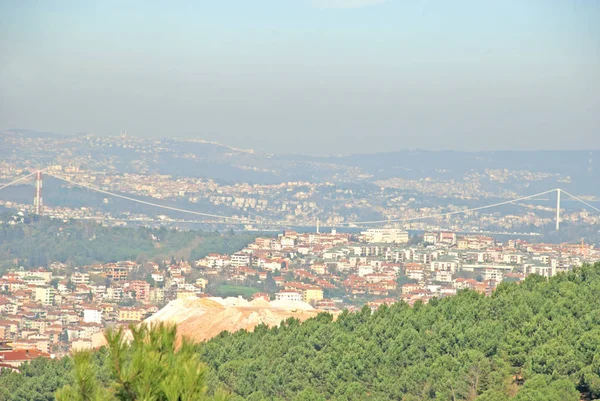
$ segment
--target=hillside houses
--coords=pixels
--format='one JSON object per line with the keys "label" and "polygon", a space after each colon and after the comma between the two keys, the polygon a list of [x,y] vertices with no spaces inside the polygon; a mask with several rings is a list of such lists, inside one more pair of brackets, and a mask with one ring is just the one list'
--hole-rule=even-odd
{"label": "hillside houses", "polygon": [[[0,276],[0,342],[14,350],[33,350],[32,355],[64,355],[76,349],[88,349],[94,346],[94,338],[109,325],[118,326],[140,322],[171,300],[216,294],[223,287],[248,289],[249,296],[286,302],[303,301],[326,310],[361,308],[364,304],[372,308],[400,301],[410,304],[453,295],[462,290],[473,290],[488,295],[503,281],[520,281],[532,273],[548,278],[586,262],[600,261],[600,251],[589,246],[566,244],[530,244],[525,241],[508,241],[503,244],[484,236],[463,236],[447,232],[427,233],[422,243],[368,243],[355,234],[343,233],[303,233],[285,231],[277,236],[256,238],[253,243],[229,255],[211,253],[196,261],[179,261],[169,260],[138,263],[130,261],[72,267],[56,263],[35,270],[15,269]],[[19,351],[13,358],[23,360],[23,353]]]}

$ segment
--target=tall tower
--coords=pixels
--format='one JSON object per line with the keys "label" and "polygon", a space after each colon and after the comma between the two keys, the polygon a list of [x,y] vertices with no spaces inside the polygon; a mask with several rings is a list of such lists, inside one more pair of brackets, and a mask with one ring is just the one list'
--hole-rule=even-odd
{"label": "tall tower", "polygon": [[43,205],[42,190],[42,173],[43,172],[39,171],[36,174],[35,191],[34,204],[35,210],[35,214],[37,215],[41,215]]}
{"label": "tall tower", "polygon": [[557,196],[556,215],[556,230],[558,231],[560,227],[560,206],[561,190],[559,187],[557,190]]}

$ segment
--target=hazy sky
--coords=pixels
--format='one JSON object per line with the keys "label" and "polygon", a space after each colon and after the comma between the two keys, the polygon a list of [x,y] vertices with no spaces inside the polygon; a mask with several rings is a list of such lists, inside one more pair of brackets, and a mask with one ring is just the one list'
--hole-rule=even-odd
{"label": "hazy sky", "polygon": [[600,1],[592,0],[471,0],[324,0],[68,1],[0,0],[0,130],[15,127],[70,134],[82,131],[111,136],[125,128],[131,136],[196,137],[259,150],[327,154],[387,151],[409,148],[475,150],[484,149],[600,149]]}

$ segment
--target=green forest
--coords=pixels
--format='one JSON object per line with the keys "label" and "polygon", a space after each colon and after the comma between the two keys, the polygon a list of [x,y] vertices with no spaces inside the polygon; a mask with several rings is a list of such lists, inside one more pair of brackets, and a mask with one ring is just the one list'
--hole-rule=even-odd
{"label": "green forest", "polygon": [[194,260],[205,256],[210,252],[234,253],[253,241],[256,234],[225,232],[179,231],[162,227],[158,229],[142,227],[109,227],[90,221],[63,221],[52,219],[42,219],[14,225],[0,224],[0,269],[21,266],[29,268],[43,266],[56,261],[66,263],[72,266],[126,260],[153,260],[159,258],[181,257]]}
{"label": "green forest", "polygon": [[578,401],[581,394],[595,398],[600,396],[600,263],[548,279],[531,275],[522,284],[502,283],[490,298],[471,291],[464,291],[454,296],[411,307],[404,303],[383,306],[373,314],[367,306],[358,313],[343,312],[335,321],[330,314],[322,314],[301,324],[291,319],[278,328],[259,327],[252,333],[224,333],[200,347],[200,358],[210,366],[212,387],[222,386],[246,400],[450,400],[471,400],[490,401],[515,400]]}
{"label": "green forest", "polygon": [[[522,284],[502,283],[490,298],[467,289],[454,296],[411,307],[402,302],[380,308],[373,313],[366,307],[356,313],[344,312],[335,319],[329,314],[324,313],[303,323],[290,319],[277,328],[257,327],[254,332],[223,333],[208,342],[195,345],[194,354],[206,368],[207,395],[224,390],[235,400],[385,400],[422,401],[428,400],[527,401],[574,401],[600,398],[600,264],[582,267],[571,273],[558,275],[548,280],[539,276],[529,276]],[[65,361],[36,362],[46,366],[42,373],[53,380],[42,380],[36,375],[9,373],[0,373],[0,388],[10,385],[10,392],[0,392],[0,400],[42,400],[50,398],[24,396],[29,392],[48,394],[39,388],[46,383],[51,391],[60,384],[73,382],[72,376],[65,377]],[[96,355],[96,364],[101,368],[106,364]]]}

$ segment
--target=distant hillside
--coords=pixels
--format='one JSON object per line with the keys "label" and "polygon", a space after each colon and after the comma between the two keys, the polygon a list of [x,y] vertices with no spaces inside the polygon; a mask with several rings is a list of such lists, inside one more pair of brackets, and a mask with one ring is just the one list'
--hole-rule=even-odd
{"label": "distant hillside", "polygon": [[140,227],[106,227],[91,221],[62,221],[43,218],[39,221],[29,221],[14,226],[3,223],[2,219],[9,221],[11,214],[0,216],[0,269],[18,266],[31,267],[46,266],[53,262],[63,262],[78,266],[99,262],[109,262],[125,260],[149,260],[174,256],[189,258],[200,258],[211,252],[234,253],[253,241],[256,235],[227,233],[170,230],[165,228],[155,229]]}
{"label": "distant hillside", "polygon": [[[373,175],[378,179],[394,177],[403,177],[415,179],[431,176],[442,178],[458,178],[470,171],[482,172],[488,169],[524,170],[538,172],[556,173],[570,177],[572,183],[561,183],[555,182],[551,184],[576,193],[592,193],[600,196],[600,191],[594,183],[600,182],[600,151],[493,151],[471,152],[415,150],[404,150],[395,152],[372,154],[360,154],[337,158],[332,158],[328,161],[351,166],[356,166]],[[544,188],[548,188],[548,182],[543,182]]]}
{"label": "distant hillside", "polygon": [[[328,157],[294,154],[271,154],[258,151],[253,152],[212,142],[135,137],[106,137],[82,134],[72,135],[59,135],[14,128],[0,135],[0,155],[8,159],[19,158],[34,163],[51,164],[57,160],[65,162],[75,156],[86,162],[88,169],[126,173],[144,173],[207,178],[226,182],[275,183],[300,180],[358,182],[391,178],[418,179],[429,177],[445,179],[462,179],[467,172],[483,172],[487,169],[525,170],[535,172],[558,173],[570,179],[570,183],[557,183],[555,179],[533,183],[544,189],[560,186],[567,190],[582,194],[600,195],[600,188],[597,184],[600,180],[600,151],[488,151],[476,152],[408,150],[370,154],[359,154],[336,157]],[[25,145],[15,149],[14,137],[26,138]]]}

